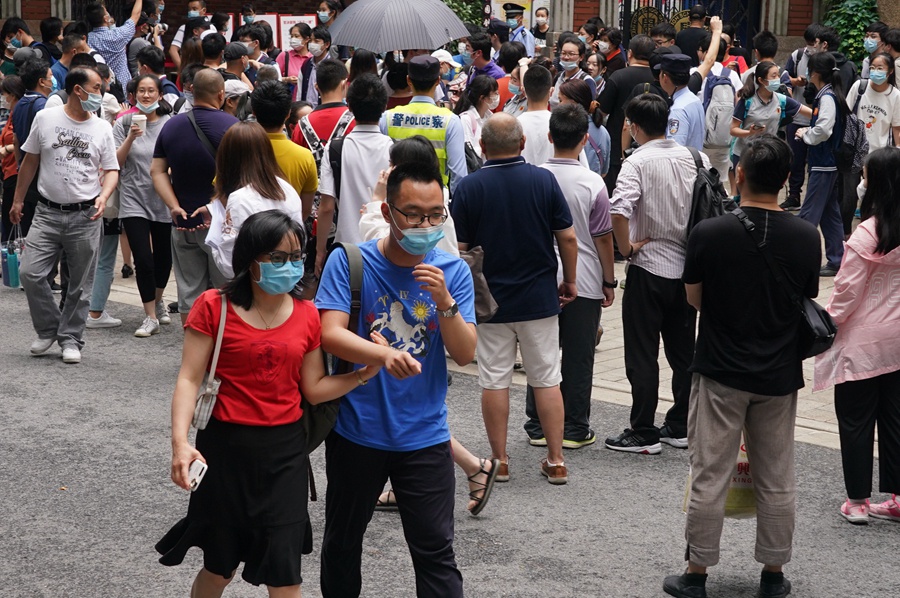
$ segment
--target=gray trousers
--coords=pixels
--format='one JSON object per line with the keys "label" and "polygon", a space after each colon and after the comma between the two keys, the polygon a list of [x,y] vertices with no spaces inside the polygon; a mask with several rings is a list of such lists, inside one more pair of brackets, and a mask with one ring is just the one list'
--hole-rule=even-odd
{"label": "gray trousers", "polygon": [[179,313],[188,314],[194,302],[202,293],[211,288],[220,288],[225,284],[226,280],[216,266],[210,249],[205,242],[208,230],[189,231],[173,229],[171,238],[173,267],[177,288]]}
{"label": "gray trousers", "polygon": [[740,446],[741,434],[743,430],[757,504],[757,529],[755,559],[766,565],[782,565],[790,561],[795,520],[796,482],[794,468],[794,423],[797,405],[797,392],[782,396],[764,396],[734,389],[699,374],[694,374],[688,414],[688,440],[692,472],[691,494],[685,534],[688,546],[686,558],[694,564],[709,567],[718,563],[726,497]]}
{"label": "gray trousers", "polygon": [[[61,347],[74,346],[80,349],[84,346],[83,337],[98,256],[98,252],[102,231],[102,220],[91,221],[87,217],[90,211],[63,212],[39,203],[27,237],[20,276],[27,298],[34,329],[40,339],[56,338]],[[65,304],[61,312],[51,290],[48,275],[58,262],[63,251],[66,255],[69,273]]]}

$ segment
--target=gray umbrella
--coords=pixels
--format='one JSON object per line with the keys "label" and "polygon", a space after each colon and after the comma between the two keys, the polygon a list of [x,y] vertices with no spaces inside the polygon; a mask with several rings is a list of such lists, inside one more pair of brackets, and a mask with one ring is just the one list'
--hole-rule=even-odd
{"label": "gray umbrella", "polygon": [[440,0],[357,0],[341,14],[330,29],[333,44],[337,45],[361,47],[379,54],[395,50],[421,49],[434,50],[453,40],[469,36],[468,31],[462,22],[450,8]]}

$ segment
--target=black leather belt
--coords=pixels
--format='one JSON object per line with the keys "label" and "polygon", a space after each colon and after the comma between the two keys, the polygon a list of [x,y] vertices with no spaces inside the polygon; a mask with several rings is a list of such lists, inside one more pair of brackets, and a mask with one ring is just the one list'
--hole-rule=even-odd
{"label": "black leather belt", "polygon": [[93,208],[95,204],[95,199],[85,201],[76,203],[66,204],[60,204],[41,197],[38,201],[43,204],[54,209],[64,212],[84,211]]}

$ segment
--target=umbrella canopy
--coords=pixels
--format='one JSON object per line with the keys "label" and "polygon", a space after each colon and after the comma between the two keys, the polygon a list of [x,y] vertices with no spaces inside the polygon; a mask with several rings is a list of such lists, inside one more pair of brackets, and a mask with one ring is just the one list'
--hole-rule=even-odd
{"label": "umbrella canopy", "polygon": [[453,40],[468,36],[469,32],[453,11],[442,0],[358,0],[342,12],[330,29],[333,44],[338,45],[359,47],[378,53],[400,50],[421,49],[434,50]]}

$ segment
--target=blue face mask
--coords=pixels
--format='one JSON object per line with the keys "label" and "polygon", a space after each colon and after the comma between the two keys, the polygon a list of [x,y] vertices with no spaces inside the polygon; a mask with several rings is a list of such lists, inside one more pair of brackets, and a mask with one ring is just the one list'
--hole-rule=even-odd
{"label": "blue face mask", "polygon": [[161,16],[164,11],[165,6],[161,4],[157,6],[157,11],[159,16],[160,15]]}
{"label": "blue face mask", "polygon": [[447,71],[447,73],[442,74],[442,79],[447,82],[449,82],[453,80],[455,75],[454,70],[452,68]]}
{"label": "blue face mask", "polygon": [[52,77],[52,90],[55,91],[60,90],[59,83],[57,79],[54,74]]}
{"label": "blue face mask", "polygon": [[299,282],[302,278],[304,273],[304,265],[302,261],[289,261],[278,267],[270,262],[257,262],[260,269],[260,280],[256,282],[262,290],[268,294],[273,295],[277,295],[290,292]]}
{"label": "blue face mask", "polygon": [[10,39],[9,45],[13,47],[14,48],[18,49],[22,47],[22,42],[16,38],[14,37]]}
{"label": "blue face mask", "polygon": [[472,56],[470,52],[466,51],[460,53],[460,57],[462,60],[464,65],[468,65],[472,63]]}
{"label": "blue face mask", "polygon": [[878,45],[878,41],[874,39],[870,38],[866,38],[863,43],[865,51],[870,54],[875,51]]}
{"label": "blue face mask", "polygon": [[155,101],[152,105],[146,106],[138,102],[137,107],[142,113],[147,114],[154,112],[159,108],[159,102]]}
{"label": "blue face mask", "polygon": [[102,103],[102,95],[94,93],[88,93],[88,100],[80,100],[82,108],[87,112],[93,113],[97,111],[101,107]]}
{"label": "blue face mask", "polygon": [[403,237],[396,240],[404,250],[412,255],[425,255],[433,249],[444,236],[444,224],[423,228],[412,228],[403,230]]}
{"label": "blue face mask", "polygon": [[188,11],[187,15],[189,19],[190,18],[196,18],[200,16],[200,15],[199,11]]}
{"label": "blue face mask", "polygon": [[560,66],[567,72],[578,68],[578,62],[574,61],[560,61]]}
{"label": "blue face mask", "polygon": [[515,85],[509,82],[508,87],[509,92],[515,96],[518,96],[521,90],[520,86]]}
{"label": "blue face mask", "polygon": [[331,19],[331,15],[330,12],[326,11],[324,12],[318,12],[317,14],[319,19],[322,23],[326,23]]}
{"label": "blue face mask", "polygon": [[767,80],[766,86],[768,90],[773,93],[777,92],[780,88],[782,84],[780,78],[775,80]]}
{"label": "blue face mask", "polygon": [[587,40],[586,36],[579,35],[578,38],[582,43],[586,43],[587,41]]}
{"label": "blue face mask", "polygon": [[251,24],[254,20],[254,15],[244,15],[243,20],[244,24]]}
{"label": "blue face mask", "polygon": [[510,29],[513,30],[517,29],[519,26],[518,21],[515,19],[507,19],[507,24]]}
{"label": "blue face mask", "polygon": [[886,71],[878,70],[870,70],[869,77],[872,83],[877,84],[882,84],[886,82],[888,75]]}

